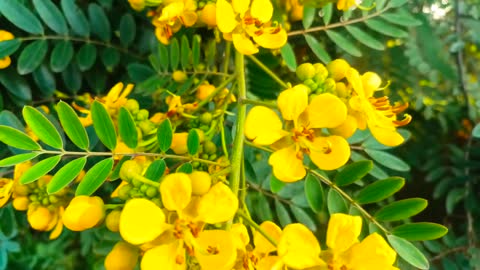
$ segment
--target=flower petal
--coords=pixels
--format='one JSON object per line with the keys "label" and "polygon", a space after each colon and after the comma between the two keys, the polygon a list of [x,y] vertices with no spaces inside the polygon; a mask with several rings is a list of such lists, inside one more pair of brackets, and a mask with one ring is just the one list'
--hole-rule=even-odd
{"label": "flower petal", "polygon": [[374,270],[393,269],[392,265],[395,261],[396,257],[396,253],[387,243],[384,238],[377,233],[374,233],[363,239],[361,243],[354,245],[348,252],[348,256],[346,256],[347,265],[348,269],[357,270]]}
{"label": "flower petal", "polygon": [[297,181],[301,179],[306,175],[306,171],[303,165],[303,159],[299,159],[297,156],[296,146],[292,145],[290,146],[276,151],[269,157],[269,163],[272,167],[274,176],[280,180],[286,182],[293,182]]}
{"label": "flower petal", "polygon": [[208,193],[202,196],[198,205],[198,211],[199,219],[207,223],[212,224],[223,222],[225,222],[233,218],[238,208],[238,198],[236,197],[228,186],[221,182],[219,182],[210,189]]}
{"label": "flower petal", "polygon": [[308,107],[308,115],[310,122],[310,127],[315,128],[332,128],[336,127],[340,125],[346,120],[347,116],[347,108],[343,101],[336,96],[332,94],[328,93],[324,93],[317,96],[312,99]]}
{"label": "flower petal", "polygon": [[367,97],[371,97],[376,90],[380,88],[382,81],[380,77],[377,73],[371,72],[365,72],[361,77],[363,88]]}
{"label": "flower petal", "polygon": [[[254,240],[255,252],[260,254],[261,258],[271,252],[276,250],[276,247],[265,238],[259,231],[255,231],[253,236]],[[282,233],[282,231],[280,227],[274,223],[270,221],[264,221],[260,226],[266,234],[270,236],[273,239],[278,242]]]}
{"label": "flower petal", "polygon": [[258,49],[250,38],[249,36],[244,33],[240,33],[242,34],[232,34],[232,38],[235,48],[241,53],[247,55],[255,54],[259,51]]}
{"label": "flower petal", "polygon": [[232,5],[235,12],[240,14],[241,15],[239,16],[243,18],[246,12],[247,12],[250,5],[250,0],[232,0]]}
{"label": "flower petal", "polygon": [[269,145],[280,139],[289,133],[282,129],[282,123],[280,119],[276,113],[272,110],[266,107],[262,106],[254,106],[249,112],[246,118],[245,127],[245,135],[248,139],[253,140],[255,144],[264,145]]}
{"label": "flower petal", "polygon": [[372,134],[375,138],[379,142],[384,145],[393,147],[402,144],[404,141],[404,139],[390,121],[390,126],[386,125],[379,125],[378,122],[370,121],[368,121],[368,126]]}
{"label": "flower petal", "polygon": [[326,244],[332,250],[335,255],[343,252],[358,242],[358,238],[361,232],[362,222],[361,217],[338,213],[331,215],[328,225]]}
{"label": "flower petal", "polygon": [[234,237],[231,232],[222,230],[209,230],[201,232],[196,240],[199,247],[206,252],[197,252],[194,254],[203,270],[229,270],[233,268],[236,258],[236,250]]}
{"label": "flower petal", "polygon": [[253,0],[252,3],[250,13],[252,17],[257,19],[264,23],[269,22],[273,15],[273,6],[270,0]]}
{"label": "flower petal", "polygon": [[179,270],[186,269],[185,251],[183,247],[179,246],[180,241],[175,241],[169,244],[160,245],[146,251],[142,258],[141,265],[141,270],[154,270],[159,269],[160,265],[162,269],[175,270]]}
{"label": "flower petal", "polygon": [[307,108],[308,104],[308,94],[309,88],[303,84],[299,84],[291,88],[285,90],[281,92],[277,99],[277,103],[282,115],[285,120],[292,120],[296,121],[302,112]]}
{"label": "flower petal", "polygon": [[335,136],[323,137],[316,137],[313,143],[313,148],[310,153],[310,157],[313,163],[323,170],[334,170],[342,166],[347,162],[350,157],[350,147],[347,141],[342,137],[333,135]]}
{"label": "flower petal", "polygon": [[232,6],[232,5],[225,0],[218,0],[217,2],[216,17],[217,25],[220,31],[225,33],[229,33],[233,31],[237,25],[238,23],[236,19],[236,15]]}
{"label": "flower petal", "polygon": [[277,49],[282,47],[286,44],[288,36],[285,30],[279,26],[277,27],[267,27],[262,29],[262,33],[258,35],[254,34],[253,37],[254,41],[260,46],[264,48],[271,49]]}
{"label": "flower petal", "polygon": [[341,125],[331,129],[329,129],[329,132],[333,135],[337,135],[347,139],[353,135],[357,129],[357,119],[351,115],[347,115],[347,117],[345,121]]}
{"label": "flower petal", "polygon": [[363,84],[360,76],[357,70],[353,68],[349,68],[346,73],[346,76],[348,81],[351,85],[353,89],[354,92],[359,96],[368,98],[370,96],[366,96],[365,92],[363,88]]}
{"label": "flower petal", "polygon": [[190,202],[192,194],[192,186],[191,181],[187,174],[181,173],[173,173],[166,176],[162,181],[160,185],[160,191],[163,205],[167,209],[171,211],[180,211],[184,209]]}

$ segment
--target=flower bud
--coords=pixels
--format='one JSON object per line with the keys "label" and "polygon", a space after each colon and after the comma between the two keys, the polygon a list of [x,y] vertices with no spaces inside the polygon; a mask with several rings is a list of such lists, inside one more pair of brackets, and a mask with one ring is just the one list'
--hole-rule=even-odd
{"label": "flower bud", "polygon": [[132,160],[126,160],[122,165],[119,175],[122,180],[129,182],[131,182],[136,175],[141,175],[142,171],[142,168],[136,161]]}
{"label": "flower bud", "polygon": [[178,83],[182,83],[186,81],[187,79],[187,75],[186,73],[182,71],[177,70],[173,72],[172,77],[174,81]]}
{"label": "flower bud", "polygon": [[208,125],[210,124],[213,118],[213,116],[210,112],[206,112],[202,114],[199,119],[201,123]]}
{"label": "flower bud", "polygon": [[196,94],[196,98],[200,100],[204,100],[215,90],[215,86],[208,84],[203,84],[197,89]]}
{"label": "flower bud", "polygon": [[187,147],[187,143],[188,133],[184,132],[180,133],[175,133],[173,134],[172,143],[170,148],[174,151],[174,153],[179,155],[187,153],[188,149]]}
{"label": "flower bud", "polygon": [[116,243],[112,250],[110,251],[105,260],[104,265],[106,270],[133,270],[137,264],[139,253],[139,249],[134,246],[122,241]]}
{"label": "flower bud", "polygon": [[205,141],[203,144],[203,152],[209,155],[211,154],[215,154],[217,150],[217,146],[211,141]]}
{"label": "flower bud", "polygon": [[214,3],[207,3],[209,4],[205,5],[201,12],[200,19],[203,22],[208,26],[210,27],[214,27],[217,25],[216,18],[216,4]]}
{"label": "flower bud", "polygon": [[48,208],[41,206],[39,207],[33,207],[28,210],[27,214],[27,218],[29,223],[33,229],[41,231],[47,231],[49,228],[51,223],[54,218],[54,215],[50,212]]}
{"label": "flower bud", "polygon": [[297,77],[302,81],[304,81],[308,79],[312,79],[315,75],[315,70],[314,66],[310,63],[304,63],[297,67],[296,72]]}
{"label": "flower bud", "polygon": [[125,107],[132,115],[136,115],[139,111],[139,104],[137,100],[133,99],[128,99],[125,105]]}
{"label": "flower bud", "polygon": [[191,181],[192,189],[192,194],[195,195],[201,195],[206,194],[209,190],[211,186],[212,181],[210,176],[207,172],[201,171],[195,171],[188,175]]}
{"label": "flower bud", "polygon": [[344,78],[350,66],[345,60],[341,59],[337,59],[330,62],[327,66],[327,68],[329,72],[331,77],[336,81],[338,81]]}
{"label": "flower bud", "polygon": [[21,197],[17,197],[13,200],[13,204],[12,202],[14,209],[15,209],[19,211],[25,211],[28,209],[29,203],[30,202],[28,198],[24,196],[19,196]]}
{"label": "flower bud", "polygon": [[110,231],[115,232],[119,232],[119,223],[121,212],[120,210],[114,210],[107,215],[105,222],[106,226]]}
{"label": "flower bud", "polygon": [[105,213],[103,200],[100,197],[78,196],[73,199],[65,210],[63,217],[63,222],[66,227],[73,231],[81,231],[89,229],[99,224],[104,217]]}

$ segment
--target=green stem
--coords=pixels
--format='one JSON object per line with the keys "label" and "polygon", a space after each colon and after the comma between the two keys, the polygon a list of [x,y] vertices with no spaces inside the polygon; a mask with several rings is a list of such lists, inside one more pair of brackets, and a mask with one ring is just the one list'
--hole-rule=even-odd
{"label": "green stem", "polygon": [[251,55],[248,55],[249,59],[251,60],[259,67],[265,72],[273,79],[285,89],[290,88],[286,83],[282,80],[273,72],[265,65],[260,61],[258,59]]}
{"label": "green stem", "polygon": [[114,209],[124,206],[124,204],[106,204],[104,205],[105,209]]}
{"label": "green stem", "polygon": [[230,83],[235,79],[238,77],[234,74],[224,81],[206,98],[200,102],[199,103],[197,107],[195,108],[193,112],[195,112],[210,102],[213,97],[214,97],[221,91]]}
{"label": "green stem", "polygon": [[277,242],[256,223],[248,216],[243,212],[242,211],[238,211],[237,214],[238,215],[247,223],[265,237],[270,243],[276,247],[277,246]]}
{"label": "green stem", "polygon": [[245,104],[250,104],[255,105],[268,107],[273,109],[277,109],[278,108],[276,104],[270,102],[266,102],[257,100],[248,99],[244,99],[243,102]]}
{"label": "green stem", "polygon": [[161,183],[153,181],[141,175],[137,174],[135,174],[134,176],[133,174],[133,179],[148,185],[153,186],[157,188],[159,188]]}

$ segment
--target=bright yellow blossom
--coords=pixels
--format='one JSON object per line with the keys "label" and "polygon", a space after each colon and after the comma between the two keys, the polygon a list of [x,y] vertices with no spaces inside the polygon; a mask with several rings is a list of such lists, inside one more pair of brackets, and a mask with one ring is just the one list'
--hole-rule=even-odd
{"label": "bright yellow blossom", "polygon": [[63,222],[65,226],[71,230],[76,231],[81,231],[86,230],[92,228],[100,223],[103,219],[105,215],[104,205],[103,201],[100,197],[76,196],[70,203],[66,209],[63,218]]}
{"label": "bright yellow blossom", "polygon": [[217,0],[216,18],[217,26],[227,40],[232,40],[236,49],[243,54],[250,55],[259,52],[257,45],[269,49],[276,49],[281,47],[287,42],[287,35],[285,30],[279,25],[275,23],[271,24],[271,19],[273,15],[273,6],[270,0],[232,0],[231,3],[225,0]]}
{"label": "bright yellow blossom", "polygon": [[[0,42],[14,39],[14,38],[13,34],[9,32],[4,30],[0,30]],[[0,59],[0,69],[4,69],[8,67],[11,63],[11,60],[9,56],[7,56],[5,57]]]}
{"label": "bright yellow blossom", "polygon": [[298,181],[304,177],[306,173],[303,163],[303,154],[307,154],[316,166],[323,170],[333,170],[339,168],[347,162],[350,156],[350,150],[349,145],[343,137],[337,136],[321,136],[321,128],[335,128],[345,121],[347,116],[347,107],[339,98],[329,93],[325,93],[314,97],[308,103],[308,88],[301,83],[292,88],[285,90],[279,95],[277,103],[284,120],[288,120],[282,129],[282,122],[274,111],[265,107],[259,106],[253,107],[247,116],[245,130],[245,135],[257,145],[270,145],[277,150],[270,156],[269,163],[273,168],[274,175],[279,179],[286,182]]}
{"label": "bright yellow blossom", "polygon": [[179,31],[182,25],[189,27],[193,25],[197,21],[196,6],[196,2],[192,0],[170,0],[168,1],[164,1],[165,6],[154,16],[152,23],[156,27],[155,34],[157,38],[160,42],[164,44],[168,44],[170,38],[175,32]]}
{"label": "bright yellow blossom", "polygon": [[352,7],[356,5],[356,1],[354,0],[338,0],[337,5],[337,9],[339,10],[346,11]]}

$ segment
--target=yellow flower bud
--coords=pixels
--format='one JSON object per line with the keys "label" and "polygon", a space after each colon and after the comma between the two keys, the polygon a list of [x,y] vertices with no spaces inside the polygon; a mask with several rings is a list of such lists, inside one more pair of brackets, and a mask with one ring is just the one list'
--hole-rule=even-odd
{"label": "yellow flower bud", "polygon": [[204,100],[215,90],[215,86],[213,85],[207,84],[203,84],[197,89],[196,94],[196,98],[200,100]]}
{"label": "yellow flower bud", "polygon": [[173,134],[172,143],[170,148],[172,149],[174,153],[179,155],[184,154],[188,152],[187,143],[188,133],[184,132],[180,133],[175,133]]}
{"label": "yellow flower bud", "polygon": [[123,163],[119,174],[121,179],[128,182],[131,182],[133,178],[137,175],[141,175],[143,169],[142,168],[136,161],[132,160],[128,160]]}
{"label": "yellow flower bud", "polygon": [[327,66],[327,68],[332,78],[336,81],[338,81],[342,79],[346,76],[347,71],[349,70],[350,66],[346,60],[342,59],[337,59],[330,62]]}
{"label": "yellow flower bud", "polygon": [[206,194],[209,190],[211,186],[212,181],[210,176],[207,172],[201,171],[194,171],[189,175],[190,181],[191,179],[192,190],[192,194],[195,195],[201,195]]}
{"label": "yellow flower bud", "polygon": [[30,190],[27,185],[22,185],[24,184],[17,183],[14,188],[14,192],[16,196],[25,196],[29,195]]}
{"label": "yellow flower bud", "polygon": [[314,66],[310,63],[304,63],[297,67],[296,72],[297,77],[302,81],[304,81],[308,79],[312,79],[315,75],[315,70]]}
{"label": "yellow flower bud", "polygon": [[177,70],[173,72],[172,77],[175,82],[182,83],[186,81],[187,79],[187,75],[186,73],[182,71]]}
{"label": "yellow flower bud", "polygon": [[48,208],[41,206],[39,207],[33,207],[28,210],[27,214],[27,218],[29,223],[33,229],[41,231],[46,231],[48,230],[50,226],[49,226],[54,218],[54,215],[50,212]]}
{"label": "yellow flower bud", "polygon": [[114,232],[118,232],[119,230],[119,223],[121,212],[120,210],[114,210],[107,215],[105,222],[106,226],[110,231]]}
{"label": "yellow flower bud", "polygon": [[139,249],[134,246],[122,241],[118,242],[115,245],[106,258],[104,264],[106,270],[133,270],[137,263],[139,255]]}
{"label": "yellow flower bud", "polygon": [[13,204],[12,202],[14,208],[19,211],[26,211],[28,208],[30,200],[25,196],[19,196],[21,197],[17,197],[13,200]]}
{"label": "yellow flower bud", "polygon": [[184,209],[189,203],[191,199],[192,191],[192,186],[191,181],[187,174],[181,173],[174,173],[166,176],[162,181],[160,187],[160,191],[163,204],[165,208],[171,211],[180,211]]}
{"label": "yellow flower bud", "polygon": [[104,217],[105,213],[103,200],[100,197],[78,196],[73,199],[65,210],[63,217],[63,222],[66,227],[73,231],[81,231],[89,229],[99,224]]}
{"label": "yellow flower bud", "polygon": [[217,25],[216,18],[216,4],[214,3],[207,3],[209,4],[205,5],[201,12],[200,19],[203,22],[208,26],[210,27],[214,27]]}

